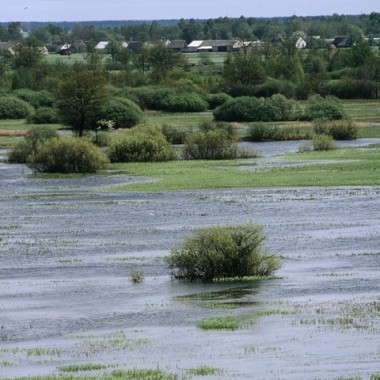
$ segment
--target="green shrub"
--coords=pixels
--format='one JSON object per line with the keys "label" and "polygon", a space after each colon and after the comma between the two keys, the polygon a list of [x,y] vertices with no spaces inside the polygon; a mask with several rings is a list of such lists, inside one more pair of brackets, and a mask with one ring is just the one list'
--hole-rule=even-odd
{"label": "green shrub", "polygon": [[27,163],[28,159],[37,149],[39,145],[52,138],[58,137],[57,131],[47,126],[37,126],[39,127],[34,127],[27,131],[27,133],[24,139],[16,145],[16,147],[9,153],[8,158],[8,162],[13,163]]}
{"label": "green shrub", "polygon": [[231,123],[223,122],[205,121],[200,123],[198,128],[201,132],[218,131],[225,131],[231,139],[232,138],[233,138],[235,134],[235,131]]}
{"label": "green shrub", "polygon": [[46,107],[41,107],[37,109],[32,113],[27,116],[27,123],[34,124],[50,124],[59,123],[60,121],[58,110],[54,109],[56,108]]}
{"label": "green shrub", "polygon": [[346,115],[342,106],[335,98],[323,98],[320,96],[315,96],[309,99],[309,103],[305,110],[305,120],[336,120],[345,119]]}
{"label": "green shrub", "polygon": [[62,173],[92,173],[108,167],[109,161],[105,153],[85,139],[77,137],[61,137],[50,139],[39,145],[36,151],[30,159],[30,165],[32,169],[39,172]]}
{"label": "green shrub", "polygon": [[335,140],[348,140],[357,139],[358,135],[358,129],[351,120],[340,120],[338,121],[316,121],[314,124],[314,132],[318,134],[322,134],[329,135]]}
{"label": "green shrub", "polygon": [[232,100],[232,97],[229,95],[225,93],[219,93],[215,94],[211,94],[206,97],[207,103],[208,101],[209,107],[210,109],[214,109],[219,106],[225,103],[226,101],[231,100]]}
{"label": "green shrub", "polygon": [[141,162],[164,161],[173,160],[175,157],[175,153],[170,144],[162,133],[156,128],[143,126],[145,127],[135,127],[113,140],[110,145],[109,156],[112,162]]}
{"label": "green shrub", "polygon": [[200,112],[205,110],[208,108],[208,104],[197,92],[185,92],[169,87],[159,87],[157,88],[146,87],[138,89],[128,90],[126,96],[136,99],[137,97],[140,107],[152,110],[159,110],[171,112]]}
{"label": "green shrub", "polygon": [[0,119],[23,119],[27,117],[33,111],[33,107],[28,103],[20,99],[13,97],[0,97]]}
{"label": "green shrub", "polygon": [[189,135],[185,138],[185,144],[182,155],[186,159],[194,159],[215,160],[236,158],[237,154],[237,149],[236,145],[227,132],[220,130],[212,130],[207,132],[200,132]]}
{"label": "green shrub", "polygon": [[323,151],[332,150],[336,149],[336,144],[334,140],[331,136],[322,134],[316,134],[313,138],[313,149],[316,151]]}
{"label": "green shrub", "polygon": [[226,102],[214,110],[213,113],[215,120],[222,121],[239,121],[243,122],[252,121],[283,121],[292,120],[298,118],[300,112],[296,102],[287,99],[282,95],[277,94],[267,99],[263,98],[249,97],[246,96],[237,98]]}
{"label": "green shrub", "polygon": [[164,100],[163,109],[164,111],[173,112],[203,112],[208,108],[208,104],[201,96],[196,93],[183,93],[179,94],[174,94],[169,96]]}
{"label": "green shrub", "polygon": [[253,276],[271,276],[276,270],[280,268],[281,264],[278,258],[268,253],[263,247],[263,243],[266,237],[263,231],[263,227],[252,223],[229,227],[231,226],[226,226],[209,227],[198,230],[193,236],[185,238],[184,242],[178,246],[171,249],[171,254],[166,259],[171,275],[175,278],[179,279],[194,280],[198,279],[207,280],[211,280],[219,278]]}
{"label": "green shrub", "polygon": [[296,127],[290,127],[282,126],[270,125],[263,123],[255,123],[249,127],[247,139],[250,141],[274,141],[295,140],[308,139],[312,138],[312,133],[305,129],[300,128]]}
{"label": "green shrub", "polygon": [[7,162],[12,163],[26,163],[28,159],[28,158],[33,152],[33,147],[24,139],[19,142],[16,145],[8,154],[7,158]]}
{"label": "green shrub", "polygon": [[177,128],[170,125],[165,124],[161,126],[161,131],[169,142],[172,144],[183,144],[187,135],[193,133],[193,129],[191,128]]}
{"label": "green shrub", "polygon": [[112,140],[112,135],[110,132],[106,131],[98,130],[100,131],[92,131],[86,134],[86,136],[91,142],[91,143],[100,147],[108,147],[110,144]]}
{"label": "green shrub", "polygon": [[139,106],[134,102],[128,99],[117,97],[112,100],[105,108],[100,117],[102,119],[111,120],[114,124],[114,128],[129,128],[135,126],[143,120],[143,113]]}
{"label": "green shrub", "polygon": [[258,98],[245,96],[234,99],[228,101],[218,107],[213,111],[214,119],[218,121],[253,121],[257,120],[255,114],[255,109],[259,107],[260,100]]}
{"label": "green shrub", "polygon": [[24,88],[22,89],[18,89],[13,92],[16,97],[27,102],[35,108],[38,108],[42,106],[49,107],[53,106],[54,100],[54,96],[49,92],[45,90],[39,91],[35,91],[30,89]]}

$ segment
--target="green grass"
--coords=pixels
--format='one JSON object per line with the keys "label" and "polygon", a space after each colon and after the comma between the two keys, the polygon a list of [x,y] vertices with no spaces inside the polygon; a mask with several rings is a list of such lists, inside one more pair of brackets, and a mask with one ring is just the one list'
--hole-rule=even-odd
{"label": "green grass", "polygon": [[380,123],[380,100],[342,100],[342,104],[349,117],[353,119],[354,121],[361,122]]}
{"label": "green grass", "polygon": [[203,366],[199,367],[186,369],[186,373],[192,376],[210,376],[222,374],[223,372],[221,369],[213,367],[206,366]]}
{"label": "green grass", "polygon": [[231,316],[224,316],[222,317],[212,317],[198,322],[197,327],[207,330],[215,330],[215,329],[219,330],[223,329],[230,330],[235,330],[239,328],[239,321],[237,317]]}
{"label": "green grass", "polygon": [[47,63],[51,64],[57,62],[62,62],[66,63],[70,65],[79,62],[83,63],[86,62],[86,58],[87,54],[85,53],[74,53],[76,54],[72,54],[69,56],[65,55],[53,54],[49,54],[45,56],[44,55],[44,59]]}
{"label": "green grass", "polygon": [[107,366],[106,365],[90,363],[86,363],[84,364],[79,364],[67,365],[58,367],[58,369],[62,372],[73,372],[88,371],[99,370],[107,368]]}
{"label": "green grass", "polygon": [[106,373],[97,375],[77,375],[79,376],[71,375],[53,375],[40,376],[18,377],[13,380],[177,380],[179,376],[165,372],[159,369],[132,369],[130,370],[115,370],[110,373]]}
{"label": "green grass", "polygon": [[147,177],[151,178],[151,182],[138,183],[112,187],[112,190],[128,191],[153,191],[226,188],[259,187],[326,186],[335,186],[380,185],[380,149],[347,148],[326,152],[309,152],[286,156],[291,161],[304,161],[304,164],[288,167],[280,167],[276,166],[263,170],[255,170],[255,160],[203,161],[177,161],[161,163],[138,163],[114,164],[113,169],[123,171],[129,175]]}
{"label": "green grass", "polygon": [[200,123],[213,120],[213,116],[211,112],[191,113],[171,113],[156,111],[145,111],[145,124],[160,127],[165,124],[176,128],[180,128],[184,129],[189,128],[197,128]]}

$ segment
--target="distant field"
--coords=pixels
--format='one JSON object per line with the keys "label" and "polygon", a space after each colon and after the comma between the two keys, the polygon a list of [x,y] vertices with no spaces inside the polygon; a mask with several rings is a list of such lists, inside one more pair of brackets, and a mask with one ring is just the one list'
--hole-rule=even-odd
{"label": "distant field", "polygon": [[380,123],[380,100],[343,100],[342,103],[345,109],[348,114],[353,120],[358,122],[373,123]]}

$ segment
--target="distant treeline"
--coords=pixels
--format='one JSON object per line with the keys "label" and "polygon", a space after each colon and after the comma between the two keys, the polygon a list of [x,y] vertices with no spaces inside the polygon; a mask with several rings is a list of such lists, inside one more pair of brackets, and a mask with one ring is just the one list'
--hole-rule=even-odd
{"label": "distant treeline", "polygon": [[337,15],[327,16],[260,18],[242,16],[238,18],[221,17],[213,19],[182,19],[139,21],[135,20],[115,21],[57,22],[16,22],[0,24],[0,41],[8,41],[20,38],[20,34],[18,29],[35,34],[42,42],[48,43],[54,40],[80,39],[106,40],[114,39],[119,40],[152,41],[182,39],[188,42],[199,39],[231,39],[235,38],[247,40],[269,40],[277,37],[288,38],[296,34],[302,34],[306,36],[319,36],[324,39],[350,35],[359,33],[369,37],[375,37],[380,35],[380,13],[372,12],[371,14],[355,15]]}

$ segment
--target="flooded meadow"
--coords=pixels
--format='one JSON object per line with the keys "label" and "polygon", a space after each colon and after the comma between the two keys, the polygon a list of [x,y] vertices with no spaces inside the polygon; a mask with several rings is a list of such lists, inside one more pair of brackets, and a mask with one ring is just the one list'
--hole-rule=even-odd
{"label": "flooded meadow", "polygon": [[[80,177],[69,179],[37,179],[30,176],[27,166],[0,164],[0,379],[52,374],[64,374],[68,365],[88,365],[87,369],[76,374],[99,374],[117,369],[158,368],[184,379],[200,378],[215,379],[331,379],[355,377],[366,379],[380,371],[380,187],[354,187],[258,188],[157,192],[115,192],[113,186],[145,179],[120,175]],[[202,226],[243,224],[250,221],[263,225],[268,238],[265,246],[282,258],[283,264],[276,279],[247,282],[198,283],[180,282],[172,279],[164,262],[172,247]],[[201,329],[199,323],[210,318],[231,316],[240,322],[236,329]],[[132,270],[139,270],[145,278],[141,283],[131,282]],[[201,376],[201,368],[209,370],[207,376]]]}

